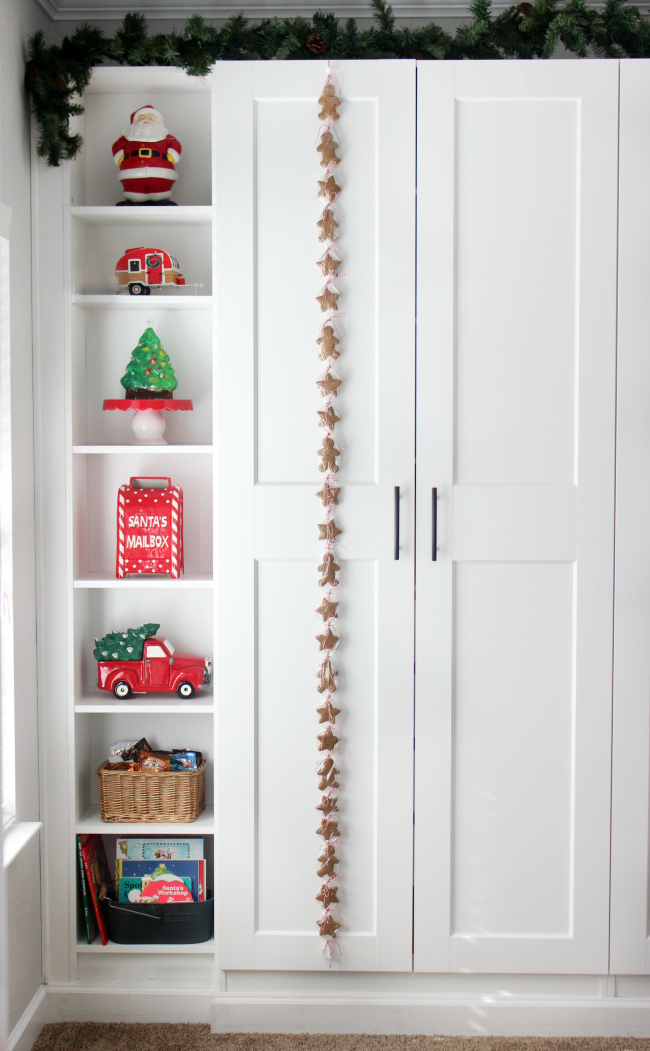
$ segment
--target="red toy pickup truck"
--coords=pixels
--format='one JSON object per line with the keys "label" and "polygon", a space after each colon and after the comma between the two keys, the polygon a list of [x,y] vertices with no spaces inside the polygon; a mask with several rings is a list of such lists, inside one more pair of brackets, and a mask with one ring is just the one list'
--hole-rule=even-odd
{"label": "red toy pickup truck", "polygon": [[183,699],[191,698],[199,687],[210,684],[212,671],[211,661],[195,654],[175,652],[171,643],[165,637],[156,636],[145,639],[141,660],[98,660],[98,685],[100,689],[112,691],[117,698],[125,699],[135,692],[176,692]]}

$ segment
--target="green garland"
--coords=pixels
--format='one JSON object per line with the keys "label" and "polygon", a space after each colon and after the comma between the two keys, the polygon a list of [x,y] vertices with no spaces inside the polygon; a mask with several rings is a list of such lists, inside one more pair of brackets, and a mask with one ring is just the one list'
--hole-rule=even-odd
{"label": "green garland", "polygon": [[471,6],[472,21],[459,25],[452,37],[433,21],[422,27],[396,27],[394,13],[386,0],[371,0],[375,24],[361,31],[353,17],[341,22],[333,14],[317,11],[312,18],[265,19],[253,25],[242,15],[235,15],[220,26],[208,25],[201,16],[191,16],[181,33],[149,35],[145,17],[139,13],[128,14],[111,39],[96,27],[83,23],[59,45],[47,46],[41,31],[31,38],[25,79],[39,128],[38,154],[57,167],[62,159],[73,159],[83,146],[81,136],[69,132],[69,118],[84,111],[77,100],[89,85],[93,67],[107,60],[129,66],[156,65],[181,67],[191,76],[205,76],[217,60],[385,59],[394,58],[445,60],[462,59],[549,58],[559,43],[579,57],[596,56],[617,58],[650,56],[650,23],[642,18],[638,9],[622,0],[607,0],[602,12],[588,7],[584,0],[537,0],[515,4],[493,18],[490,0],[473,0]]}

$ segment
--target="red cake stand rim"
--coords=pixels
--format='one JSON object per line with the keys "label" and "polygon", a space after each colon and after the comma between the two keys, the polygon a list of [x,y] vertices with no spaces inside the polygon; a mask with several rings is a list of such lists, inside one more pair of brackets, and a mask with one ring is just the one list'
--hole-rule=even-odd
{"label": "red cake stand rim", "polygon": [[156,411],[164,410],[171,411],[189,411],[193,410],[193,404],[190,399],[105,399],[103,403],[103,410],[119,410],[124,411],[131,409],[142,411],[148,409]]}

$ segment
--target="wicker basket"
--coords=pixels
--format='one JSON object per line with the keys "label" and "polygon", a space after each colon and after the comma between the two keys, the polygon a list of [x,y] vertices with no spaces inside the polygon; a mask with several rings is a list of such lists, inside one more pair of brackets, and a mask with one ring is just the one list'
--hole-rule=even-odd
{"label": "wicker basket", "polygon": [[108,822],[144,822],[187,823],[197,819],[205,808],[205,777],[206,761],[202,760],[200,769],[174,772],[168,771],[111,771],[106,769],[109,763],[103,762],[98,771],[101,820]]}

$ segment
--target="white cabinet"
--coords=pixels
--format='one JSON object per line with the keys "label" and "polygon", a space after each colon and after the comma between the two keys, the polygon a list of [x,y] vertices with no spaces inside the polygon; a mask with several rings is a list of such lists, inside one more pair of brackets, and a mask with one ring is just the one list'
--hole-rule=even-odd
{"label": "white cabinet", "polygon": [[[318,465],[318,333],[321,316],[314,298],[320,293],[317,180],[322,175],[317,152],[318,102],[328,70],[326,63],[238,63],[217,65],[213,74],[216,96],[215,257],[218,453],[219,754],[220,962],[221,968],[322,969],[317,894],[318,819],[316,682],[320,555],[317,523],[323,520]],[[336,560],[341,564],[339,690],[345,761],[340,872],[344,887],[341,968],[364,970],[411,969],[414,505],[415,71],[413,63],[355,62],[336,66],[345,105],[335,131],[340,144],[340,253],[345,274],[338,283],[344,330],[340,363],[345,383],[335,405],[344,441],[336,522],[344,529]],[[393,547],[393,487],[401,488],[401,549],[396,562]]]}
{"label": "white cabinet", "polygon": [[649,906],[650,680],[650,440],[650,346],[650,200],[646,181],[650,159],[650,63],[621,62],[619,261],[619,304],[617,412],[616,561],[612,815],[611,923],[610,968],[614,974],[641,975],[650,973]]}
{"label": "white cabinet", "polygon": [[[647,447],[647,251],[640,236],[650,220],[643,177],[650,161],[650,99],[645,62],[343,62],[334,64],[344,103],[338,123],[342,338],[340,501],[340,702],[343,739],[340,970],[594,975],[608,972],[611,816],[613,822],[611,970],[632,974],[646,971],[648,876],[648,533]],[[45,769],[48,966],[51,980],[110,985],[116,964],[81,939],[76,913],[74,831],[99,829],[94,771],[112,739],[157,731],[162,742],[192,733],[210,760],[209,802],[202,826],[214,848],[216,940],[185,959],[182,982],[212,993],[214,964],[223,971],[322,971],[318,917],[317,667],[319,523],[318,332],[318,108],[327,62],[218,63],[208,81],[188,81],[176,70],[98,70],[87,98],[85,162],[35,181],[35,250],[38,260],[42,544],[40,653],[45,751],[63,759]],[[215,689],[192,704],[118,705],[93,689],[92,635],[137,619],[161,621],[180,646],[215,652]],[[141,588],[112,578],[116,486],[136,473],[170,475],[186,489],[186,577]],[[178,209],[117,209],[103,159],[130,110],[155,98],[179,134],[187,101],[187,170]],[[120,369],[150,316],[196,409],[169,422],[164,452],[130,448],[123,414],[101,413],[101,399],[118,393]],[[140,303],[106,294],[119,252],[152,236],[174,251],[199,294]],[[124,973],[166,988],[177,960],[124,961],[113,947]],[[617,276],[620,284],[616,622],[614,600]],[[617,273],[619,66],[621,71],[620,269]],[[394,492],[400,486],[401,548],[394,558]]]}
{"label": "white cabinet", "polygon": [[[418,320],[415,894],[415,969],[495,972],[605,973],[608,966],[608,933],[615,414],[618,70],[615,62],[502,63],[427,64],[418,70]],[[438,489],[438,560],[431,555],[431,488]]]}

